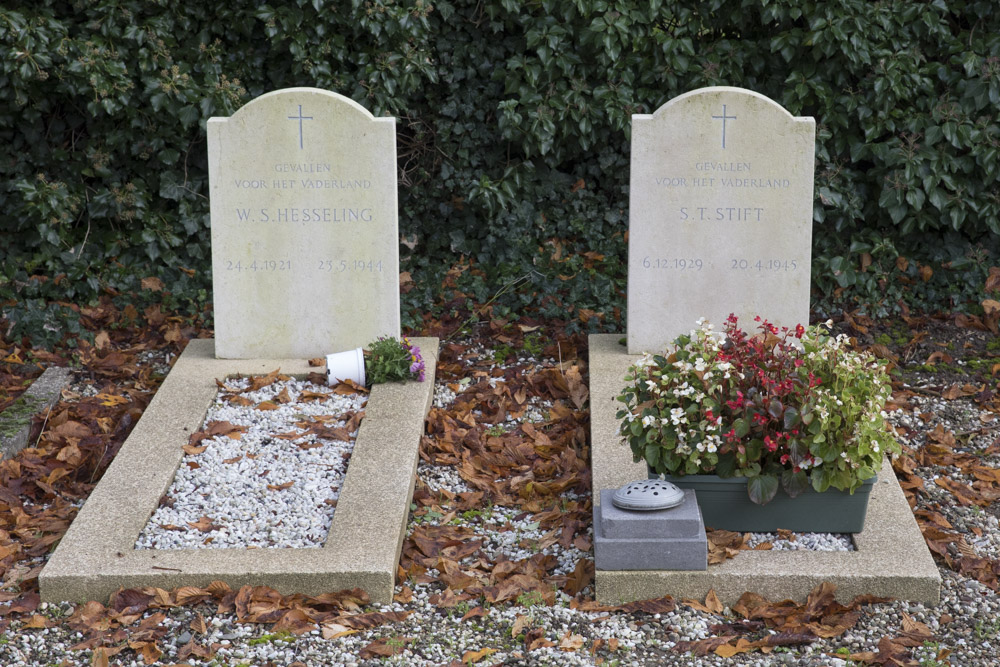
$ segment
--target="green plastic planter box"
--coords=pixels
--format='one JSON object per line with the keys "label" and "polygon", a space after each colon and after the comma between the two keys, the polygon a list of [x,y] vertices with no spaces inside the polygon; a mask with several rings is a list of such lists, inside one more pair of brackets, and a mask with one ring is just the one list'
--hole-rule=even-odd
{"label": "green plastic planter box", "polygon": [[[723,478],[706,474],[662,477],[683,489],[694,489],[706,527],[744,532],[772,532],[781,529],[803,532],[857,533],[863,530],[870,493],[877,478],[868,479],[853,494],[833,488],[819,494],[811,487],[792,499],[780,487],[774,499],[763,507],[754,503],[748,498],[746,477]],[[649,478],[661,477],[650,472]]]}

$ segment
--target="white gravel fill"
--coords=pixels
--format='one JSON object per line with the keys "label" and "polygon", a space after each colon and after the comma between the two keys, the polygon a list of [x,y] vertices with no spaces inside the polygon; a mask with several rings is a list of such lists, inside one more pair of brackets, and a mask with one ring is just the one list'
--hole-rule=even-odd
{"label": "white gravel fill", "polygon": [[[357,432],[351,432],[349,442],[306,435],[293,440],[273,437],[278,434],[306,432],[295,423],[320,422],[328,428],[345,427],[345,416],[364,409],[367,395],[335,395],[329,387],[298,380],[279,381],[257,391],[240,393],[253,403],[248,406],[231,405],[223,399],[224,389],[206,416],[205,425],[222,420],[248,428],[238,440],[224,435],[202,440],[205,452],[185,455],[166,495],[173,505],[160,504],[135,543],[137,549],[282,547],[289,548],[321,547],[329,530]],[[275,397],[286,389],[291,400],[272,410],[259,410],[256,406]],[[331,395],[321,400],[299,400],[304,390]],[[207,516],[216,528],[205,531],[190,526]],[[245,380],[228,380],[227,387],[242,390],[250,385]],[[300,442],[320,445],[309,449],[299,448]],[[274,488],[291,482],[289,488]]]}

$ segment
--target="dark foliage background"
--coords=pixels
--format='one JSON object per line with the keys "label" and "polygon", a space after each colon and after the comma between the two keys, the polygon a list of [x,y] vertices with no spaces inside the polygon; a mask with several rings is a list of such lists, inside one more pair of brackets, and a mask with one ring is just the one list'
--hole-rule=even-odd
{"label": "dark foliage background", "polygon": [[419,327],[421,313],[455,311],[491,300],[493,315],[527,312],[569,318],[588,328],[623,328],[630,115],[649,112],[678,94],[703,86],[730,85],[753,89],[818,122],[813,281],[817,314],[860,304],[878,315],[906,303],[926,308],[955,308],[972,299],[997,254],[1000,225],[1000,15],[992,1],[845,0],[837,3],[791,0],[533,0],[383,0],[193,3],[168,0],[39,0],[0,7],[0,226],[3,256],[0,294],[10,332],[39,331],[101,295],[142,303],[159,277],[167,289],[154,295],[182,313],[209,313],[210,261],[204,122],[275,88],[316,85],[351,97],[375,113],[397,116],[403,261],[405,322]]}

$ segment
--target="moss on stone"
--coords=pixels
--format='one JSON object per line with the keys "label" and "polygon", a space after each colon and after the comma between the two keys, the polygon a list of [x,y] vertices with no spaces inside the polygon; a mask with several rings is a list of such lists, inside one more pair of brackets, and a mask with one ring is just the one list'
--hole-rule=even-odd
{"label": "moss on stone", "polygon": [[25,426],[30,423],[30,419],[38,410],[39,406],[44,405],[44,400],[25,393],[17,399],[0,414],[0,436],[5,438],[14,436]]}

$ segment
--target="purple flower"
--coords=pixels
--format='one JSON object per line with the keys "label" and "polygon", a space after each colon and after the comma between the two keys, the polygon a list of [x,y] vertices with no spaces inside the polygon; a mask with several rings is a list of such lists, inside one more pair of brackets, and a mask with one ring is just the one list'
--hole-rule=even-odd
{"label": "purple flower", "polygon": [[404,344],[410,355],[412,363],[409,370],[412,375],[416,375],[418,380],[422,382],[425,380],[425,364],[422,358],[420,348],[412,344],[408,338],[403,338]]}

